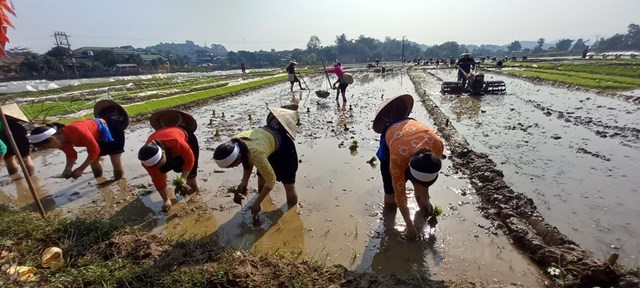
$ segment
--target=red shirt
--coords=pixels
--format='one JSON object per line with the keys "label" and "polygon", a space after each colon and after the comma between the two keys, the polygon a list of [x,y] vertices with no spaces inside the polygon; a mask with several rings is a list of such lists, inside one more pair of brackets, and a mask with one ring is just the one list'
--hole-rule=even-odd
{"label": "red shirt", "polygon": [[68,158],[73,159],[77,159],[77,153],[74,149],[74,147],[87,147],[88,157],[86,158],[92,161],[98,158],[100,153],[100,149],[98,142],[100,135],[98,129],[98,125],[95,120],[91,119],[74,122],[61,128],[61,131],[68,140],[63,144],[61,148]]}
{"label": "red shirt", "polygon": [[[195,163],[195,158],[192,150],[187,141],[188,137],[185,131],[176,127],[166,127],[158,130],[151,134],[145,143],[149,143],[154,140],[162,142],[164,145],[164,149],[169,151],[171,157],[182,157],[184,161],[182,171],[191,171]],[[160,171],[160,167],[150,167],[142,165],[147,171],[150,176],[155,187],[159,191],[167,187],[167,183],[163,173]]]}

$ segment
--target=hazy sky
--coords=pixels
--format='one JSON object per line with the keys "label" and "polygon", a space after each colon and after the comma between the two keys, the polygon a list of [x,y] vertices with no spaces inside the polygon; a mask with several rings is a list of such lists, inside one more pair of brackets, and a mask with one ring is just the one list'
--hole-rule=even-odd
{"label": "hazy sky", "polygon": [[229,50],[259,50],[304,48],[311,35],[318,35],[323,45],[332,45],[338,34],[345,33],[350,40],[362,35],[380,39],[387,36],[399,39],[404,36],[415,42],[431,45],[451,40],[463,44],[507,44],[514,40],[534,41],[541,37],[547,39],[547,43],[564,38],[576,39],[581,38],[594,40],[598,35],[608,37],[616,33],[626,33],[629,23],[640,24],[640,0],[540,0],[532,1],[510,0],[389,0],[385,1],[373,0],[343,1],[333,0],[313,1],[299,0],[99,0],[13,0],[18,17],[10,16],[17,28],[9,31],[10,43],[7,48],[18,46],[29,47],[38,52],[45,52],[53,46],[53,31],[67,32],[73,49],[85,46],[125,46],[144,47],[162,42],[182,43],[189,39],[200,45],[222,44]]}

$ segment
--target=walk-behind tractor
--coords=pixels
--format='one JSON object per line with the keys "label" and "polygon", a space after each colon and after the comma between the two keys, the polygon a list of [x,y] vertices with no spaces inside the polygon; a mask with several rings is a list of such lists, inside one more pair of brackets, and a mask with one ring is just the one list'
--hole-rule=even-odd
{"label": "walk-behind tractor", "polygon": [[502,81],[484,81],[484,74],[476,70],[468,73],[459,68],[458,68],[463,77],[462,81],[450,82],[443,82],[441,85],[441,94],[460,94],[467,93],[470,95],[477,96],[487,94],[501,94],[506,93],[506,84]]}

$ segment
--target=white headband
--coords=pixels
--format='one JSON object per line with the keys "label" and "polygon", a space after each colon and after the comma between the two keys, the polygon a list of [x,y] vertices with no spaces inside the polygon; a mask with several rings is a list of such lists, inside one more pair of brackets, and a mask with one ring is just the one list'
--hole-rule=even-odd
{"label": "white headband", "polygon": [[238,157],[240,152],[239,145],[236,143],[234,143],[234,149],[230,155],[223,159],[218,160],[216,159],[215,161],[218,166],[222,168],[226,168],[237,160]]}
{"label": "white headband", "polygon": [[158,152],[152,157],[146,160],[141,160],[141,161],[143,165],[148,167],[156,165],[162,158],[162,154],[163,150],[158,145]]}
{"label": "white headband", "polygon": [[431,173],[426,173],[415,170],[413,167],[410,167],[410,171],[412,176],[416,178],[418,180],[424,182],[429,182],[433,180],[437,177],[438,173],[439,172]]}
{"label": "white headband", "polygon": [[28,140],[29,138],[30,143],[36,144],[41,142],[47,139],[52,136],[56,133],[56,129],[52,128],[50,128],[42,133],[33,135],[31,134],[27,135]]}

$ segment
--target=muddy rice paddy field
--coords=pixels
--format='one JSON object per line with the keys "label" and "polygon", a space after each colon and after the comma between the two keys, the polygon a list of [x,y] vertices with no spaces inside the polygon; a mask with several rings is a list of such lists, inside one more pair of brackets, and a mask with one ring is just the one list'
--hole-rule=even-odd
{"label": "muddy rice paddy field", "polygon": [[[452,280],[463,278],[485,284],[516,283],[529,287],[538,287],[552,282],[545,269],[552,266],[566,268],[563,258],[539,260],[532,249],[525,249],[508,223],[487,201],[478,190],[478,177],[488,171],[457,167],[471,151],[495,163],[495,169],[501,171],[504,186],[532,200],[533,207],[528,212],[532,219],[543,219],[602,262],[614,252],[620,255],[618,262],[636,268],[640,251],[640,208],[638,168],[640,157],[640,105],[593,93],[546,86],[488,72],[487,80],[505,80],[508,94],[477,97],[440,95],[440,81],[454,79],[454,71],[449,69],[405,68],[398,66],[389,73],[382,74],[353,68],[355,83],[347,89],[347,104],[334,102],[334,93],[327,100],[316,97],[313,91],[325,81],[324,76],[306,77],[311,90],[290,92],[288,83],[255,90],[187,109],[198,121],[197,135],[201,147],[198,177],[202,191],[191,199],[180,199],[169,213],[161,213],[162,202],[136,157],[138,149],[152,131],[147,122],[133,123],[128,130],[125,157],[126,179],[104,185],[87,173],[75,181],[57,178],[63,169],[65,160],[62,151],[35,154],[38,192],[47,211],[69,217],[102,217],[170,238],[215,238],[222,245],[269,254],[283,252],[328,264],[342,264],[350,269]],[[383,195],[379,167],[368,162],[375,154],[380,136],[370,129],[380,101],[405,93],[413,95],[416,102],[412,116],[446,135],[455,130],[455,138],[444,137],[447,158],[438,180],[431,190],[432,202],[445,210],[434,230],[419,222],[425,236],[420,242],[402,239],[403,223],[400,213],[383,216],[381,203]],[[249,195],[242,206],[235,204],[226,189],[238,184],[242,169],[221,170],[211,159],[215,147],[237,133],[263,125],[267,113],[266,105],[280,106],[297,103],[300,120],[296,142],[300,161],[296,184],[300,202],[298,206],[287,210],[283,186],[278,184],[263,203],[260,226],[254,226],[246,205],[256,197],[257,177],[252,176]],[[3,175],[0,179],[0,203],[22,208],[34,206],[26,182]],[[502,207],[518,207],[522,202],[505,198]],[[356,140],[359,147],[354,153],[348,147]],[[489,176],[485,186],[497,183]],[[109,161],[105,161],[105,171],[111,171]],[[412,215],[418,206],[411,206]]]}

